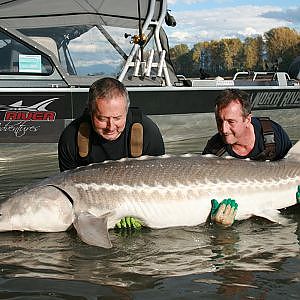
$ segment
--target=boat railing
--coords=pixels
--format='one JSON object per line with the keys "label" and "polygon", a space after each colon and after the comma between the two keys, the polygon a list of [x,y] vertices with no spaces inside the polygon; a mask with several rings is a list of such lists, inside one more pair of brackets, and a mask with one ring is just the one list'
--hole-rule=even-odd
{"label": "boat railing", "polygon": [[289,77],[291,76],[285,72],[264,72],[256,71],[254,72],[242,71],[235,74],[232,79],[224,79],[223,77],[219,77],[208,79],[192,79],[180,78],[179,82],[182,82],[184,86],[199,87],[223,87],[246,86],[292,86],[299,85],[299,83]]}
{"label": "boat railing", "polygon": [[160,29],[165,17],[165,13],[167,9],[167,2],[165,1],[163,2],[162,13],[157,21],[152,21],[153,17],[155,13],[155,4],[156,0],[152,0],[150,5],[149,12],[145,21],[142,28],[142,32],[146,32],[149,27],[154,28],[154,38],[156,47],[158,54],[158,61],[154,62],[154,49],[151,49],[149,53],[148,58],[146,61],[142,59],[141,51],[143,51],[138,43],[135,43],[132,49],[118,78],[121,81],[123,81],[130,67],[134,68],[133,69],[133,76],[140,77],[164,77],[165,81],[165,85],[169,86],[173,85],[171,83],[167,65],[165,60],[166,52],[162,47],[159,35]]}
{"label": "boat railing", "polygon": [[285,86],[289,85],[290,82],[291,84],[291,79],[288,73],[284,72],[277,72],[271,71],[273,72],[265,71],[239,71],[241,72],[237,72],[234,76],[233,79],[236,83],[239,79],[245,82],[245,78],[243,77],[247,76],[248,82],[251,81],[256,83],[254,84],[260,84],[258,83],[264,82],[265,85],[272,85]]}

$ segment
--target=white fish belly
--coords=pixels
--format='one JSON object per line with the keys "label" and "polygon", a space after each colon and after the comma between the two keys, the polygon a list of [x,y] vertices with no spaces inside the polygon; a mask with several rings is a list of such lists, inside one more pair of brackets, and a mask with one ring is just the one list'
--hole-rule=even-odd
{"label": "white fish belly", "polygon": [[174,200],[170,199],[160,199],[160,201],[151,200],[147,201],[125,201],[119,208],[114,211],[114,216],[109,219],[109,227],[112,228],[118,220],[126,216],[132,216],[137,218],[143,222],[147,226],[151,228],[162,228],[180,226],[194,226],[205,222],[210,212],[210,202],[202,202],[197,199]]}
{"label": "white fish belly", "polygon": [[94,215],[99,216],[109,213],[108,223],[108,227],[111,228],[122,218],[126,216],[132,216],[138,218],[147,226],[153,228],[161,228],[177,226],[194,226],[205,222],[209,214],[211,207],[210,199],[199,189],[198,185],[191,184],[187,185],[161,186],[163,185],[151,186],[143,185],[139,186],[117,185],[119,186],[99,185],[92,183],[90,184],[78,184],[76,185],[80,199],[86,199],[88,202],[80,201],[80,206],[76,205],[76,210],[82,211],[87,210]]}

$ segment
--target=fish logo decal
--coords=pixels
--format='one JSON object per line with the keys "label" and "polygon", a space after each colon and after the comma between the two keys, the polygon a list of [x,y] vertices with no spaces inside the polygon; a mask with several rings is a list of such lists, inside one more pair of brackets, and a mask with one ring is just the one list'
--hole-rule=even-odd
{"label": "fish logo decal", "polygon": [[1,105],[0,103],[0,111],[47,111],[46,107],[51,103],[60,98],[51,98],[49,99],[48,99],[30,106],[27,106],[23,105],[23,100],[21,100],[9,105]]}
{"label": "fish logo decal", "polygon": [[23,100],[21,100],[9,105],[0,105],[0,111],[5,111],[3,120],[6,121],[55,121],[56,112],[52,111],[48,111],[46,107],[53,102],[60,98],[50,98],[32,105],[30,106],[23,105]]}

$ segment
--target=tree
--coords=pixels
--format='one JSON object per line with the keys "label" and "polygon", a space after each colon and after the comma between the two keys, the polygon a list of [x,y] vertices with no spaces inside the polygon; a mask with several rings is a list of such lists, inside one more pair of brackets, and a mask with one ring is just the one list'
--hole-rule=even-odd
{"label": "tree", "polygon": [[190,51],[188,46],[185,44],[180,44],[178,45],[173,46],[175,47],[170,48],[170,56],[171,60],[175,60],[182,55],[183,55],[189,52]]}
{"label": "tree", "polygon": [[170,57],[171,59],[177,74],[181,74],[186,75],[188,76],[192,69],[191,70],[191,65],[190,51],[187,45],[185,44],[181,44],[177,45],[173,46],[175,47],[170,48]]}
{"label": "tree", "polygon": [[296,30],[285,27],[281,27],[279,28],[275,28],[270,30],[264,34],[267,52],[269,61],[276,62],[280,58],[282,59],[281,68],[283,70],[287,70],[293,58],[299,55],[300,43],[300,35]]}
{"label": "tree", "polygon": [[243,65],[244,69],[249,70],[262,69],[263,67],[263,41],[262,36],[258,36],[256,37],[249,37],[245,39],[243,47],[243,57],[242,55]]}
{"label": "tree", "polygon": [[206,41],[204,42],[200,42],[194,45],[194,46],[191,51],[192,51],[192,59],[194,67],[194,69],[198,71],[199,73],[199,70],[205,71],[209,71],[211,67],[211,54],[210,43],[212,42]]}
{"label": "tree", "polygon": [[170,56],[178,73],[188,76],[199,76],[199,71],[210,74],[210,76],[221,76],[232,75],[238,70],[264,70],[264,59],[266,55],[269,61],[275,63],[280,56],[282,60],[280,67],[280,71],[288,71],[289,66],[294,58],[300,55],[300,34],[295,30],[284,27],[272,29],[264,34],[264,38],[259,35],[255,37],[248,37],[243,42],[238,38],[222,39],[219,41],[208,41],[196,43],[190,51],[186,44],[177,45],[170,49]]}
{"label": "tree", "polygon": [[225,73],[238,69],[239,69],[240,65],[240,59],[242,52],[243,45],[241,41],[239,39],[235,38],[233,39],[222,39],[220,42],[221,55],[223,60],[223,68]]}
{"label": "tree", "polygon": [[181,55],[178,60],[178,67],[177,72],[186,76],[192,76],[193,74],[193,63],[192,59],[191,52],[188,52],[188,53]]}

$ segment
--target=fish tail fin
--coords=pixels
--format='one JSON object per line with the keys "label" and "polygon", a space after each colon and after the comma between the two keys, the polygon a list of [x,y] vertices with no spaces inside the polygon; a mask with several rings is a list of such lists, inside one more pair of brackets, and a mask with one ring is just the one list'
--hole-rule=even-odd
{"label": "fish tail fin", "polygon": [[106,248],[111,248],[112,246],[109,236],[107,224],[107,220],[108,214],[103,215],[99,217],[97,217],[92,214],[88,212],[82,212],[77,215],[73,223],[78,235],[82,241],[90,245]]}

